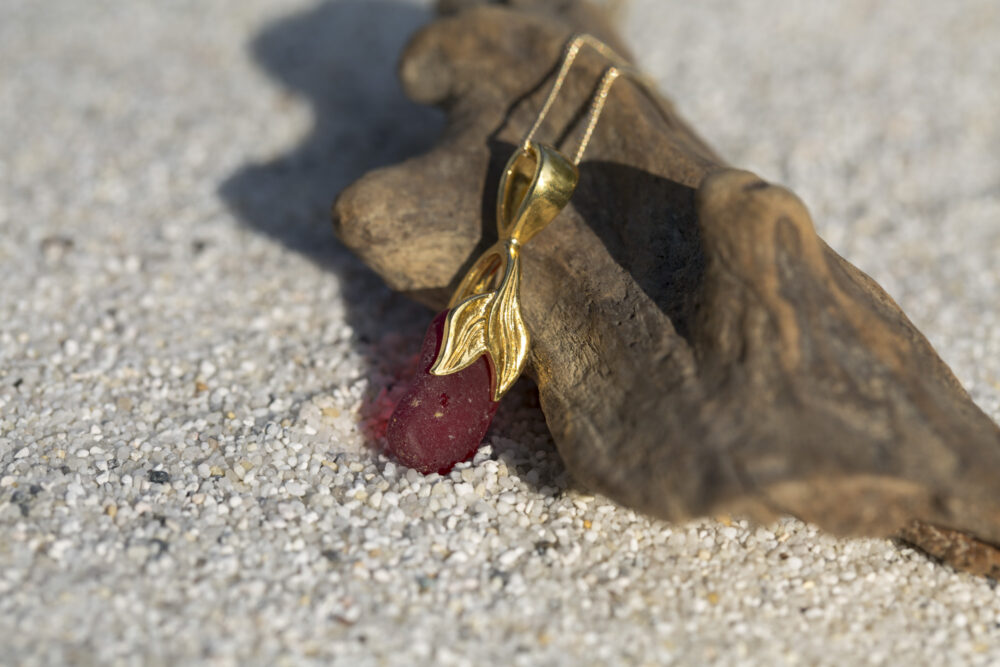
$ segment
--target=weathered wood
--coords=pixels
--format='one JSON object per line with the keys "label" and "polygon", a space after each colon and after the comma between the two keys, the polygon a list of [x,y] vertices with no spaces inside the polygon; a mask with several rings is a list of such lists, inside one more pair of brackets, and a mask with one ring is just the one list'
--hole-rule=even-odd
{"label": "weathered wood", "polygon": [[939,527],[915,520],[900,531],[899,537],[902,541],[955,568],[976,575],[989,577],[995,580],[1000,579],[1000,547],[983,542],[971,534]]}
{"label": "weathered wood", "polygon": [[[1000,429],[977,408],[921,333],[874,281],[831,250],[816,234],[805,206],[789,191],[726,165],[663,100],[660,108],[629,81],[616,85],[581,168],[581,181],[569,208],[523,250],[523,315],[534,339],[529,372],[537,381],[547,422],[568,468],[578,480],[622,503],[673,521],[731,511],[763,521],[787,512],[843,535],[891,535],[915,519],[974,533],[988,542],[1000,542]],[[396,288],[440,309],[463,271],[493,239],[495,195],[501,167],[538,111],[568,35],[587,30],[622,48],[597,11],[582,2],[542,3],[523,9],[479,6],[440,19],[416,35],[402,57],[399,73],[410,98],[445,108],[450,122],[437,147],[424,156],[369,173],[341,194],[334,209],[335,227],[341,239]],[[538,139],[573,144],[582,129],[579,117],[605,65],[599,56],[582,55]]]}

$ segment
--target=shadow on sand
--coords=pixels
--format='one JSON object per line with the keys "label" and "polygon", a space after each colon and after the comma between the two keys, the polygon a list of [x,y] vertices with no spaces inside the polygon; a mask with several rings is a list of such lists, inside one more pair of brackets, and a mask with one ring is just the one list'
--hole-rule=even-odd
{"label": "shadow on sand", "polygon": [[[308,99],[314,114],[313,130],[298,146],[275,160],[243,166],[219,185],[219,194],[238,219],[252,229],[284,244],[339,277],[348,321],[354,330],[356,348],[365,359],[369,376],[398,374],[400,369],[385,368],[407,355],[406,349],[386,356],[386,339],[419,350],[419,337],[433,314],[404,297],[392,294],[380,279],[335,238],[330,219],[330,205],[341,190],[369,170],[397,162],[430,149],[445,124],[442,112],[415,104],[404,97],[396,75],[396,59],[411,35],[433,17],[428,10],[392,0],[346,0],[324,2],[312,9],[285,17],[267,26],[249,45],[254,62],[292,94]],[[387,397],[373,389],[361,413],[371,444],[377,445],[379,419],[386,418]],[[542,420],[533,384],[523,380],[511,394],[513,407],[502,407],[498,422],[509,422],[502,413],[528,409],[534,419]],[[516,439],[527,425],[514,423],[501,434]],[[506,459],[510,453],[499,451],[498,456]]]}

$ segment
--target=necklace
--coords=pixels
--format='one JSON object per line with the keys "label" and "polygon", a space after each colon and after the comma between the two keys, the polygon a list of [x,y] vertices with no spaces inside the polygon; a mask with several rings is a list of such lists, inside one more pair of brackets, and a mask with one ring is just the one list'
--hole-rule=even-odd
{"label": "necklace", "polygon": [[[556,77],[539,114],[503,170],[498,189],[497,242],[478,258],[455,289],[448,308],[434,318],[423,341],[417,377],[396,407],[386,430],[388,449],[399,461],[424,473],[447,473],[455,464],[473,457],[495,415],[500,400],[523,372],[530,346],[530,335],[520,312],[520,255],[524,245],[556,218],[571,198],[579,178],[578,167],[606,103],[613,83],[622,75],[630,77],[648,91],[652,88],[643,75],[605,43],[585,33],[569,39]],[[588,45],[613,64],[606,68],[590,101],[589,119],[573,158],[534,138],[557,98],[579,51]]]}

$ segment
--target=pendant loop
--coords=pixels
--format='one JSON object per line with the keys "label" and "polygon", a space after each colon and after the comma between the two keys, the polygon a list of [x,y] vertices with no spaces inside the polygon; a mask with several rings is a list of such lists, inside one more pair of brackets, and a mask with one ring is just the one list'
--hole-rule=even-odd
{"label": "pendant loop", "polygon": [[552,221],[567,204],[578,182],[578,170],[565,156],[550,146],[530,141],[527,147],[514,153],[505,167],[499,186],[497,213],[498,236],[501,241],[513,239],[522,244],[526,243]]}

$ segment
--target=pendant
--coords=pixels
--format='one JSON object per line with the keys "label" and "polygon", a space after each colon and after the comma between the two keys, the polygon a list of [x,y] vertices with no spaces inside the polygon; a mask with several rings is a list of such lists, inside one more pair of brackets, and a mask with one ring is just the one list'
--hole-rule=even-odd
{"label": "pendant", "polygon": [[553,147],[527,140],[507,163],[499,185],[497,213],[498,240],[474,264],[456,288],[447,310],[435,317],[424,339],[418,375],[395,409],[387,429],[388,451],[403,463],[426,474],[434,472],[447,473],[455,464],[473,457],[491,422],[500,400],[522,373],[530,346],[530,336],[520,313],[520,255],[523,245],[550,223],[567,204],[579,179],[575,164]]}

